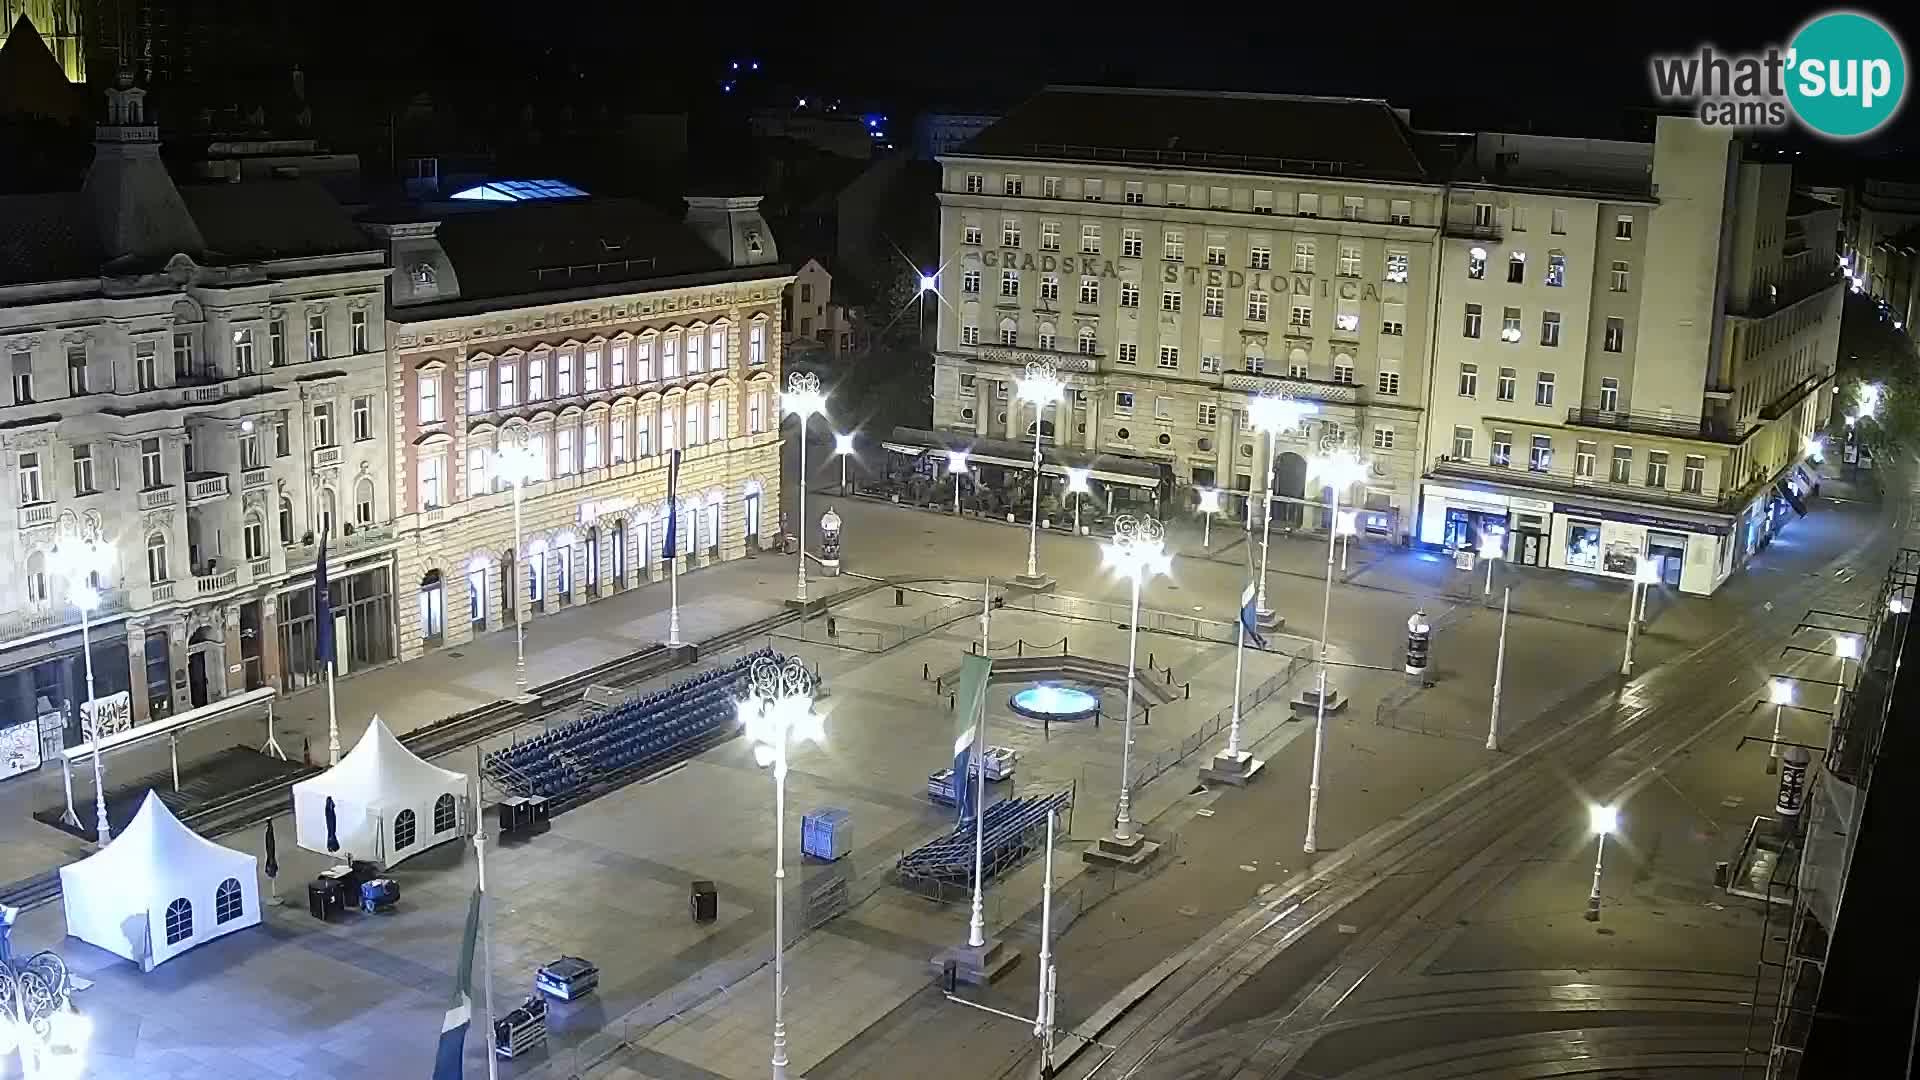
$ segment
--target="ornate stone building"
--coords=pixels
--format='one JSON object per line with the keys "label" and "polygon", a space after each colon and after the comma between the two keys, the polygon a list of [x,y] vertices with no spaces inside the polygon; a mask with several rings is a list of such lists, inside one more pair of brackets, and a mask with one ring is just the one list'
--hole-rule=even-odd
{"label": "ornate stone building", "polygon": [[[780,469],[778,394],[781,292],[792,280],[752,197],[689,198],[685,220],[672,220],[633,200],[596,198],[545,180],[487,184],[510,198],[473,196],[370,215],[362,224],[385,241],[391,266],[389,398],[395,435],[391,461],[401,512],[400,578],[409,596],[397,613],[401,658],[514,625],[514,604],[530,604],[532,617],[662,580],[668,450],[684,450],[679,487],[683,572],[746,555],[778,540]],[[522,542],[515,544],[512,481],[501,469],[502,447],[526,447],[536,464],[522,491]]]}
{"label": "ornate stone building", "polygon": [[[384,286],[387,270],[377,247],[321,189],[298,180],[178,187],[163,167],[156,128],[145,122],[143,91],[124,82],[108,93],[108,120],[98,128],[96,158],[81,192],[0,198],[0,357],[9,381],[0,398],[0,465],[15,515],[0,540],[0,716],[10,733],[44,718],[41,751],[78,741],[77,704],[85,692],[73,585],[58,557],[89,534],[111,543],[113,558],[96,580],[102,596],[91,627],[97,700],[125,693],[131,723],[205,704],[246,688],[299,681],[301,626],[287,598],[306,593],[319,534],[333,533],[335,572],[349,577],[368,626],[388,626],[393,503],[388,477]],[[360,636],[358,657],[374,663],[392,657],[391,633],[371,629]]]}

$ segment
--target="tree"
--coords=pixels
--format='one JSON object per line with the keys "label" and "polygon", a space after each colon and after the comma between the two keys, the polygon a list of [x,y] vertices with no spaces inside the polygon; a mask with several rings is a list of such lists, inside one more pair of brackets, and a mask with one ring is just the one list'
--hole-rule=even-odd
{"label": "tree", "polygon": [[[1878,384],[1882,389],[1874,417],[1856,425],[1856,438],[1878,457],[1891,450],[1920,448],[1920,353],[1904,329],[1896,329],[1875,300],[1851,292],[1845,297],[1836,376],[1837,410],[1842,416],[1856,412],[1865,386]],[[1836,435],[1845,433],[1837,419],[1833,422]]]}

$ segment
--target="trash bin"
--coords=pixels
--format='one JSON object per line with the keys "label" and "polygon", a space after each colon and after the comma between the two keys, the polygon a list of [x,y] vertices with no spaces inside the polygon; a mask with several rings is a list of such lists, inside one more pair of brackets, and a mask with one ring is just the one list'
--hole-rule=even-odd
{"label": "trash bin", "polygon": [[691,912],[694,923],[711,923],[717,920],[717,890],[714,882],[706,879],[692,882],[691,891]]}

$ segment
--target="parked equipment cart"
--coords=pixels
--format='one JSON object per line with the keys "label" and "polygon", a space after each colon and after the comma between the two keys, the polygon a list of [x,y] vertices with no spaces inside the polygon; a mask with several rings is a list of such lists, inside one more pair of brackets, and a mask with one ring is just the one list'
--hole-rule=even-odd
{"label": "parked equipment cart", "polygon": [[361,883],[359,890],[359,905],[363,912],[370,914],[395,910],[401,893],[396,881],[390,878],[376,878]]}
{"label": "parked equipment cart", "polygon": [[[1013,777],[1018,757],[1017,752],[1011,748],[999,746],[989,746],[983,756],[987,782],[997,782]],[[981,761],[969,762],[969,777],[975,776],[975,771],[981,766]]]}
{"label": "parked equipment cart", "polygon": [[534,986],[540,992],[563,1001],[574,1001],[593,991],[598,984],[599,974],[597,966],[582,958],[564,956],[538,969]]}
{"label": "parked equipment cart", "polygon": [[520,1006],[495,1022],[493,1030],[493,1048],[496,1056],[511,1059],[546,1041],[548,1035],[547,1020],[547,1002],[538,994],[532,994]]}

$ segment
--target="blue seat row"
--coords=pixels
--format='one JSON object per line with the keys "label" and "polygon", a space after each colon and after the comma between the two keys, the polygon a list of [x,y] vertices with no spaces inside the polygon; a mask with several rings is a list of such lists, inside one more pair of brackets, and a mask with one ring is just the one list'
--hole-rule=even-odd
{"label": "blue seat row", "polygon": [[735,720],[736,690],[753,661],[763,658],[782,659],[770,648],[762,648],[724,666],[693,675],[665,688],[638,695],[594,716],[581,718],[528,740],[488,754],[484,764],[496,780],[511,788],[528,788],[532,794],[554,797],[572,795],[590,787],[599,777],[673,759],[708,738]]}
{"label": "blue seat row", "polygon": [[[987,808],[982,820],[982,870],[989,881],[1004,869],[1021,861],[1038,843],[1036,835],[1049,812],[1063,812],[1070,804],[1070,792],[1064,791],[1049,794],[1006,799]],[[895,868],[902,881],[930,880],[941,883],[971,885],[975,862],[974,821],[969,817],[948,834],[902,855]]]}

